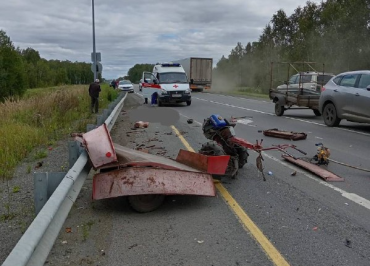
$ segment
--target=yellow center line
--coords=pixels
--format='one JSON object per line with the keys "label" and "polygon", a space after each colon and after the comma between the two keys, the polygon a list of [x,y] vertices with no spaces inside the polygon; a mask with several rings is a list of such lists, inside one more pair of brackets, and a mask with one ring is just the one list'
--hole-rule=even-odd
{"label": "yellow center line", "polygon": [[[263,233],[258,227],[244,211],[223,185],[219,182],[214,182],[217,189],[230,209],[232,210],[239,220],[243,226],[245,230],[249,231],[254,238],[262,248],[267,255],[274,264],[278,266],[289,266],[288,262],[285,259],[280,253],[267,238]],[[172,130],[174,131],[181,141],[186,148],[190,151],[194,152],[194,150],[181,134],[175,126],[171,126]]]}

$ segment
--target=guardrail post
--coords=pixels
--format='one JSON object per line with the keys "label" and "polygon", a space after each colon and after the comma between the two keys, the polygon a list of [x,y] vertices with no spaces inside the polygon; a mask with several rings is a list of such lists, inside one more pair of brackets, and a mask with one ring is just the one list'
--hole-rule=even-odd
{"label": "guardrail post", "polygon": [[36,215],[37,215],[47,201],[47,173],[34,173],[34,197],[35,211]]}
{"label": "guardrail post", "polygon": [[88,132],[96,128],[96,125],[92,124],[87,124],[86,128],[86,132]]}
{"label": "guardrail post", "polygon": [[108,109],[104,109],[103,112],[103,116],[105,121],[109,116],[109,110]]}
{"label": "guardrail post", "polygon": [[80,155],[81,151],[80,153],[79,143],[76,141],[70,141],[68,142],[69,160],[69,169],[71,169],[77,160]]}
{"label": "guardrail post", "polygon": [[60,183],[65,176],[67,172],[53,172],[49,173],[48,172],[44,173],[34,173],[34,195],[35,211],[36,215],[39,213],[48,200]]}
{"label": "guardrail post", "polygon": [[99,126],[103,124],[105,120],[104,119],[103,115],[97,115],[97,125]]}

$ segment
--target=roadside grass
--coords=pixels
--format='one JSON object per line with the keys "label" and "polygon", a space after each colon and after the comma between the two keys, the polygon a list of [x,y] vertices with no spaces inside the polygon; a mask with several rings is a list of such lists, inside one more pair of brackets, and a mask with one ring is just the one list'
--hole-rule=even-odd
{"label": "roadside grass", "polygon": [[[76,85],[72,86],[63,86],[50,88],[34,89],[28,90],[26,94],[22,99],[14,98],[9,98],[0,104],[0,168],[0,177],[3,179],[10,179],[13,175],[14,168],[21,161],[35,148],[40,146],[43,147],[54,144],[57,141],[68,136],[73,132],[85,132],[87,124],[95,122],[95,115],[90,113],[90,98],[88,94],[88,85]],[[103,109],[112,101],[117,98],[118,92],[113,90],[106,84],[102,84],[102,89],[99,100],[99,110]],[[36,153],[35,158],[45,158],[47,155],[47,150],[41,150]]]}
{"label": "roadside grass", "polygon": [[268,99],[269,97],[268,93],[264,92],[263,91],[263,90],[259,88],[243,87],[234,87],[233,89],[224,91],[223,90],[217,91],[219,90],[214,91],[214,93],[218,93],[226,95],[232,95],[249,97],[258,98]]}

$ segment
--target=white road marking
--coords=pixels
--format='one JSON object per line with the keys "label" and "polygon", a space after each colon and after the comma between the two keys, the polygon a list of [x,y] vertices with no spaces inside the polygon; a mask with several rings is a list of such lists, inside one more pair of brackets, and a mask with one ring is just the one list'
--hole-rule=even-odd
{"label": "white road marking", "polygon": [[336,187],[326,182],[319,179],[315,176],[306,172],[302,171],[301,168],[293,166],[282,161],[281,160],[269,155],[264,152],[263,151],[263,155],[268,158],[285,166],[304,175],[313,180],[320,183],[320,184],[330,188],[338,192],[344,197],[366,208],[370,210],[370,201],[354,193],[350,193],[342,189]]}
{"label": "white road marking", "polygon": [[242,124],[247,125],[251,123],[253,123],[253,121],[248,119],[238,119],[237,122],[238,123]]}
{"label": "white road marking", "polygon": [[[207,101],[215,104],[222,105],[234,108],[236,108],[249,111],[263,114],[272,116],[276,116],[275,115],[274,113],[265,112],[253,109],[242,107],[224,103],[217,102],[215,101],[202,99],[195,97],[192,98],[194,99],[203,101]],[[324,124],[319,123],[302,119],[298,118],[288,117],[285,116],[282,118],[294,120],[302,122],[316,125],[326,127],[326,125]],[[340,128],[336,127],[335,129],[349,132],[354,133],[360,134],[361,135],[370,136],[370,134],[349,129],[344,128]]]}
{"label": "white road marking", "polygon": [[[264,156],[282,165],[300,173],[313,180],[319,183],[320,184],[332,189],[337,192],[338,192],[344,197],[351,201],[360,205],[370,210],[370,201],[354,193],[350,193],[342,189],[336,187],[328,183],[321,180],[317,177],[309,173],[304,171],[300,168],[293,165],[287,163],[275,157],[270,155],[265,152],[262,152]],[[193,122],[197,124],[201,125],[203,124],[193,119]],[[181,113],[180,114],[180,115],[188,119],[189,119],[189,117]]]}

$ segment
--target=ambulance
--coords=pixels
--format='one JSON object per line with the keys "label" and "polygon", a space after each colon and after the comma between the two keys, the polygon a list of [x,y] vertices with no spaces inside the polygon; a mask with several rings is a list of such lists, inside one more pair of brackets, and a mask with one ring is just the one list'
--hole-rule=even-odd
{"label": "ambulance", "polygon": [[189,107],[191,104],[191,91],[189,86],[189,82],[185,71],[181,64],[177,63],[173,63],[158,63],[154,65],[153,72],[143,72],[142,81],[143,79],[142,88],[142,93],[145,99],[145,103],[148,103],[148,99],[150,100],[152,105],[157,104],[158,106],[162,106],[165,104],[182,103],[186,103]]}

